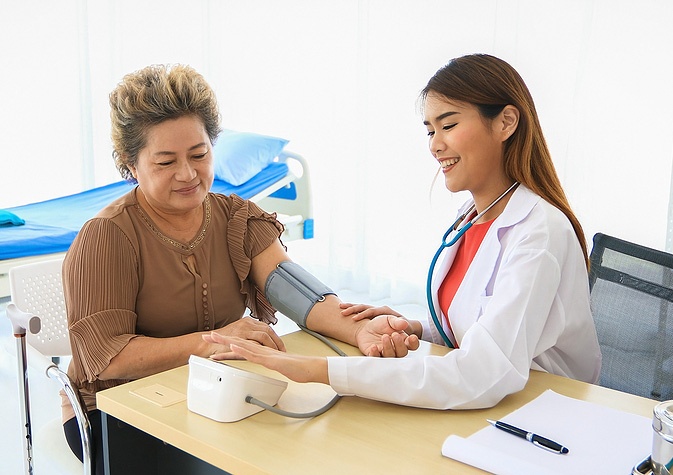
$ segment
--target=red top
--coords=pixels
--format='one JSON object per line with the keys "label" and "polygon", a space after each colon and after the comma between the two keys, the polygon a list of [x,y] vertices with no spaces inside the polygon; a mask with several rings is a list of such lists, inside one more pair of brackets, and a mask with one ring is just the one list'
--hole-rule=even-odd
{"label": "red top", "polygon": [[483,223],[474,223],[465,233],[457,251],[453,263],[439,289],[438,294],[440,309],[444,310],[449,328],[451,329],[450,317],[448,319],[448,310],[453,299],[476,253],[493,221],[493,220]]}

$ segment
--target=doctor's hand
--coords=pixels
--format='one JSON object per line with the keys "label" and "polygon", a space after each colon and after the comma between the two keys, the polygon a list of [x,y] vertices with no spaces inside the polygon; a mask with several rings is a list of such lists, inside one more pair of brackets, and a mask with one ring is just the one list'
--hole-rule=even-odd
{"label": "doctor's hand", "polygon": [[222,345],[230,348],[230,352],[212,356],[213,359],[244,359],[264,366],[270,369],[277,371],[293,381],[300,382],[316,382],[329,384],[327,362],[326,357],[316,357],[291,354],[260,345],[249,340],[227,336],[213,332],[202,336],[204,340]]}
{"label": "doctor's hand", "polygon": [[418,349],[420,345],[418,337],[411,330],[410,323],[403,318],[391,315],[380,315],[369,320],[359,328],[356,337],[357,346],[364,355],[375,357],[404,357],[411,351]]}
{"label": "doctor's hand", "polygon": [[370,305],[364,304],[340,303],[341,313],[344,316],[350,316],[355,321],[359,321],[365,319],[372,319],[381,315],[391,315],[399,317],[404,317],[401,314],[393,310],[389,306],[375,307]]}

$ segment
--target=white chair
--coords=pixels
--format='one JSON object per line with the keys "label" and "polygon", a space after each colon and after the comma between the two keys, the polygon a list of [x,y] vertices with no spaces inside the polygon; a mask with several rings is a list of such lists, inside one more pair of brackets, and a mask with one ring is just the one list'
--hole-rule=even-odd
{"label": "white chair", "polygon": [[40,442],[40,453],[49,459],[50,467],[61,466],[60,470],[69,473],[92,474],[91,430],[86,411],[80,402],[79,393],[72,385],[67,375],[51,358],[71,355],[65,306],[62,287],[61,270],[63,258],[14,267],[9,273],[11,301],[6,308],[7,317],[11,320],[16,343],[19,378],[19,403],[23,405],[22,422],[24,441],[24,465],[28,474],[33,474],[33,436],[31,426],[28,378],[28,364],[43,374],[59,383],[73,407],[80,430],[84,463],[80,462],[67,445],[59,417],[46,424],[36,436],[36,442]]}

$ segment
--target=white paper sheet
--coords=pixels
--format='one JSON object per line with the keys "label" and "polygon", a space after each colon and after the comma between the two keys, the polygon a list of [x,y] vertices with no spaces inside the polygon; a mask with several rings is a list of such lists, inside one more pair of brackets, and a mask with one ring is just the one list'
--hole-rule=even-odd
{"label": "white paper sheet", "polygon": [[466,439],[450,435],[441,447],[443,455],[498,475],[555,474],[563,475],[572,474],[630,474],[633,467],[651,453],[652,439],[651,419],[560,395],[548,389],[536,399],[501,419],[503,421],[553,440],[569,448],[569,454],[561,455],[538,448],[531,443],[489,425]]}

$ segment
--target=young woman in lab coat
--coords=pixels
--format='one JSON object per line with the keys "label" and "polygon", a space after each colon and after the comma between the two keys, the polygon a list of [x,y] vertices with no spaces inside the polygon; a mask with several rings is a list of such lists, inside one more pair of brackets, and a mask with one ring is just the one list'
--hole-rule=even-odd
{"label": "young woman in lab coat", "polygon": [[[456,347],[446,355],[392,360],[367,358],[309,357],[283,353],[254,343],[213,334],[203,338],[230,345],[231,352],[215,356],[219,358],[241,357],[278,371],[297,382],[323,382],[342,395],[354,395],[403,405],[440,409],[464,409],[489,407],[525,386],[532,368],[589,382],[596,382],[600,372],[601,355],[589,306],[588,259],[584,233],[563,192],[542,133],[533,100],[523,80],[509,64],[493,56],[478,54],[454,59],[431,78],[421,95],[430,151],[441,168],[447,188],[452,192],[468,190],[472,196],[446,238],[429,289],[433,318],[426,322],[410,321],[405,331],[410,339],[419,338]],[[344,304],[343,315],[349,318],[405,318],[389,308]],[[383,339],[381,351],[391,351],[392,338]],[[453,245],[448,242],[465,231]]]}

